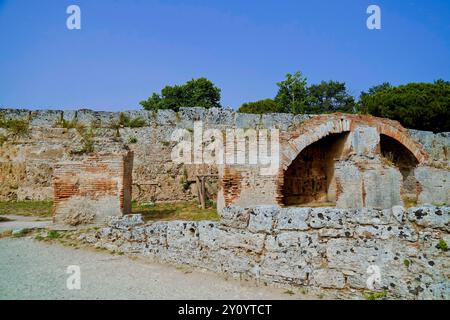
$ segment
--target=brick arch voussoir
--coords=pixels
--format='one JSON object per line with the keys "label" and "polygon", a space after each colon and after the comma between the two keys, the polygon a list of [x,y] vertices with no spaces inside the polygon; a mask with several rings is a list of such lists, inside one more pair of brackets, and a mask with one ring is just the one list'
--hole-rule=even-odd
{"label": "brick arch voussoir", "polygon": [[302,132],[300,135],[296,134],[296,138],[288,139],[282,149],[280,159],[281,169],[286,170],[303,150],[310,145],[331,134],[350,132],[353,126],[353,122],[351,119],[341,118],[336,118],[332,119],[328,119],[319,123],[315,118],[310,120],[302,126]]}

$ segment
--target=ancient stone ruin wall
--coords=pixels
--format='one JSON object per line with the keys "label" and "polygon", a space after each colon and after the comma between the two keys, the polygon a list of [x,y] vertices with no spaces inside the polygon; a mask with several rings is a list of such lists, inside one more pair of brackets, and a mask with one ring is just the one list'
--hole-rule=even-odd
{"label": "ancient stone ruin wall", "polygon": [[246,209],[230,205],[223,211],[220,222],[206,221],[165,221],[144,223],[139,214],[111,219],[108,227],[81,236],[87,243],[113,251],[152,258],[159,261],[196,267],[234,276],[241,279],[249,278],[264,283],[270,283],[289,288],[293,287],[338,297],[353,298],[374,292],[367,288],[367,281],[376,268],[380,273],[380,283],[372,282],[375,291],[384,292],[390,298],[427,299],[450,299],[450,285],[449,250],[442,244],[450,242],[450,207],[427,206],[405,209],[398,207],[386,210],[365,209],[309,208],[279,208],[275,206],[258,206]]}
{"label": "ancient stone ruin wall", "polygon": [[[16,135],[4,128],[0,128],[0,200],[49,200],[53,198],[53,190],[51,180],[55,166],[59,162],[71,159],[74,152],[81,158],[86,158],[90,155],[81,153],[87,142],[92,141],[95,152],[114,152],[121,149],[124,143],[134,152],[133,181],[133,199],[141,202],[158,201],[187,201],[196,199],[197,195],[195,179],[198,174],[217,174],[219,168],[215,165],[185,164],[174,163],[171,159],[172,148],[176,143],[170,140],[174,129],[185,129],[192,133],[195,121],[201,121],[205,129],[214,128],[223,130],[234,128],[249,129],[278,128],[282,132],[291,132],[315,116],[280,114],[266,114],[262,115],[240,114],[228,109],[219,109],[183,108],[178,112],[163,110],[153,112],[141,110],[137,111],[126,111],[122,113],[131,119],[140,118],[143,122],[142,127],[131,128],[117,125],[120,119],[120,113],[83,110],[74,111],[44,110],[38,111],[7,109],[0,109],[0,117],[4,119],[24,119],[30,124],[29,128],[25,134]],[[407,175],[396,169],[391,170],[397,176],[402,173],[402,179],[407,179],[409,187],[407,192],[416,197],[418,203],[427,203],[438,204],[449,203],[450,193],[450,173],[449,169],[450,153],[450,133],[435,134],[428,132],[408,130],[413,139],[423,145],[430,158],[425,163],[415,168],[413,174]],[[233,186],[220,196],[222,202],[230,203],[240,196],[243,205],[265,203],[263,199],[273,199],[280,195],[273,177],[262,177],[258,174],[259,168],[245,168],[245,175],[237,165],[229,168],[224,183]],[[217,191],[217,180],[209,179],[208,193],[214,196]],[[251,188],[246,188],[251,182],[259,179],[262,188],[258,194]],[[315,198],[321,198],[324,194],[317,186],[318,190]],[[327,194],[332,200],[334,191],[330,189]],[[348,171],[347,166],[335,170]],[[420,186],[415,185],[415,180],[420,181]]]}
{"label": "ancient stone ruin wall", "polygon": [[118,216],[131,213],[131,174],[133,162],[133,156],[132,151],[114,154],[96,154],[79,161],[67,161],[56,164],[53,174],[54,195],[53,212],[54,222],[72,225],[91,223],[103,223],[106,216]]}
{"label": "ancient stone ruin wall", "polygon": [[234,204],[245,207],[257,204],[288,206],[319,206],[334,205],[341,208],[361,208],[365,207],[386,209],[396,205],[416,203],[424,203],[447,204],[450,199],[450,173],[447,160],[436,164],[423,145],[411,137],[410,133],[397,122],[369,116],[334,114],[316,116],[290,128],[280,134],[280,168],[273,176],[266,176],[259,173],[260,166],[244,165],[225,165],[220,172],[222,182],[219,191],[219,208]]}

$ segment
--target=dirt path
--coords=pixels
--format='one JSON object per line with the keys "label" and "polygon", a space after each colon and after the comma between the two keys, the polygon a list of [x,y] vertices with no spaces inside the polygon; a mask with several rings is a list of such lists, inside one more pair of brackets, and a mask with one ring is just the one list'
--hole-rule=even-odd
{"label": "dirt path", "polygon": [[[306,297],[299,294],[293,295],[286,294],[284,290],[262,286],[257,287],[248,283],[231,280],[226,280],[219,276],[208,272],[190,271],[170,266],[130,259],[124,256],[116,256],[106,253],[92,251],[85,249],[77,249],[66,247],[56,244],[47,244],[28,238],[5,238],[0,240],[0,299],[225,299],[300,299]],[[81,269],[81,290],[67,290],[66,281],[69,276],[66,272],[69,265],[78,265]]]}
{"label": "dirt path", "polygon": [[52,224],[51,218],[41,218],[35,217],[29,216],[31,217],[16,215],[0,215],[0,218],[5,218],[11,221],[1,222],[0,225],[0,232],[7,230],[18,230],[27,228],[31,229],[32,228],[46,228]]}

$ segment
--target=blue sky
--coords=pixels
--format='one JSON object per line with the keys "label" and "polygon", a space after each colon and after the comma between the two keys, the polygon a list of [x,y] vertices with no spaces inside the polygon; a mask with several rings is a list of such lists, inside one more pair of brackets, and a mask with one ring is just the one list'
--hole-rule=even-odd
{"label": "blue sky", "polygon": [[[441,79],[450,80],[450,0],[413,1],[345,0],[288,1],[240,0],[153,1],[149,0],[0,0],[0,107],[13,107],[74,109],[83,107],[98,110],[119,110],[140,108],[138,102],[168,84],[180,84],[192,78],[206,76],[222,89],[222,105],[237,108],[241,103],[275,96],[277,90],[276,83],[284,78],[285,73],[301,70],[311,83],[327,80],[345,81],[351,94],[358,96],[361,90],[386,81],[396,84]],[[71,30],[66,29],[66,7],[72,4],[80,5],[82,15],[82,30]],[[368,30],[366,26],[366,9],[371,4],[380,5],[382,12],[382,30]]]}

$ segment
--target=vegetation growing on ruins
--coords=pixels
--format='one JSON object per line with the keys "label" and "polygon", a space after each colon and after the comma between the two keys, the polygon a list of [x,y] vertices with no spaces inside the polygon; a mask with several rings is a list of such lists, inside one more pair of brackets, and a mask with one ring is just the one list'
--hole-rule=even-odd
{"label": "vegetation growing on ruins", "polygon": [[52,217],[52,208],[53,202],[49,201],[10,201],[6,202],[0,202],[0,215],[8,215],[12,214],[25,216],[48,217]]}
{"label": "vegetation growing on ruins", "polygon": [[56,126],[54,127],[60,127],[66,129],[73,129],[78,127],[77,121],[75,119],[70,121],[63,119],[62,119],[54,125]]}
{"label": "vegetation growing on ruins", "polygon": [[133,137],[129,138],[128,142],[131,144],[134,144],[138,142],[138,139],[136,137]]}
{"label": "vegetation growing on ruins", "polygon": [[205,209],[199,208],[198,203],[196,202],[163,203],[149,204],[139,204],[133,201],[133,213],[137,213],[142,214],[144,221],[169,220],[188,220],[192,221],[209,220],[219,220],[218,214],[215,208],[210,206]]}
{"label": "vegetation growing on ruins", "polygon": [[373,292],[365,293],[364,295],[367,301],[368,300],[379,300],[383,299],[387,297],[388,293],[385,289],[384,291],[380,292]]}
{"label": "vegetation growing on ruins", "polygon": [[441,238],[436,246],[437,249],[444,251],[448,251],[448,246],[446,242],[442,239]]}
{"label": "vegetation growing on ruins", "polygon": [[93,153],[94,151],[94,140],[95,133],[93,128],[89,128],[91,129],[85,129],[80,133],[83,139],[83,145],[81,149],[72,153],[77,154],[81,155],[84,154]]}
{"label": "vegetation growing on ruins", "polygon": [[[4,119],[0,114],[0,128],[5,128],[10,134],[18,136],[22,136],[27,134],[29,130],[29,121],[20,119]],[[2,144],[4,141],[0,143]]]}
{"label": "vegetation growing on ruins", "polygon": [[145,126],[145,120],[140,117],[135,118],[131,118],[124,113],[122,111],[119,116],[119,121],[118,125],[121,127],[123,127],[136,128]]}
{"label": "vegetation growing on ruins", "polygon": [[146,100],[139,102],[145,110],[150,110],[169,109],[177,111],[182,107],[200,107],[204,108],[221,107],[220,102],[221,95],[220,94],[221,90],[217,87],[209,80],[202,77],[203,78],[193,79],[182,85],[167,86],[162,89],[160,94],[154,93]]}

